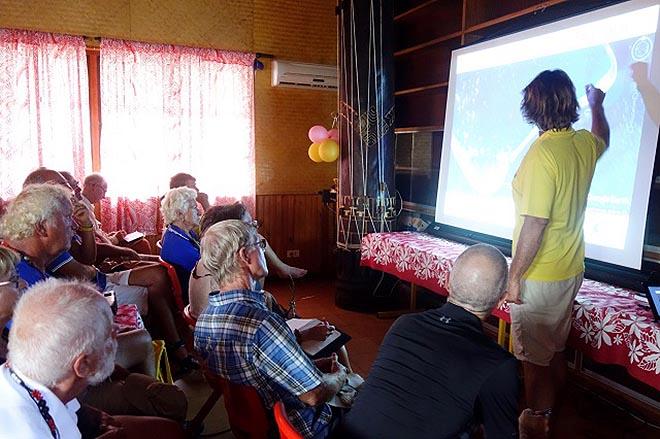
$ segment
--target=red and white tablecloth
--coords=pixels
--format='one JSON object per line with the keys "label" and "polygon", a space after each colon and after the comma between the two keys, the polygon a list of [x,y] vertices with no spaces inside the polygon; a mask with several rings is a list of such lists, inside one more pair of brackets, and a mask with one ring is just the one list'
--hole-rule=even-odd
{"label": "red and white tablecloth", "polygon": [[[574,319],[568,343],[595,361],[624,366],[632,376],[655,388],[660,390],[660,324],[654,321],[650,310],[641,306],[633,291],[590,280],[584,280],[574,306]],[[428,235],[412,232],[371,233],[363,238],[361,248],[361,265],[386,272],[440,294],[447,295],[448,276],[454,261],[467,246]],[[506,305],[492,313],[500,318],[510,322]]]}

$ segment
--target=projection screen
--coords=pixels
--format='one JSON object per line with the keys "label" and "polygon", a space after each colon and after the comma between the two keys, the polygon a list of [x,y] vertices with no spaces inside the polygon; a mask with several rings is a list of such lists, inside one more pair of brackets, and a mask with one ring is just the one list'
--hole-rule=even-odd
{"label": "projection screen", "polygon": [[641,264],[645,224],[660,120],[660,52],[656,39],[660,7],[657,0],[634,0],[456,50],[452,54],[438,191],[435,218],[436,222],[511,240],[514,223],[514,211],[511,190],[512,179],[529,146],[539,135],[538,128],[525,123],[520,112],[521,90],[542,70],[561,69],[566,71],[575,84],[581,111],[575,129],[591,129],[591,117],[584,90],[586,84],[591,83],[606,92],[604,107],[611,129],[610,146],[598,162],[589,196],[584,227],[587,258],[639,269]]}

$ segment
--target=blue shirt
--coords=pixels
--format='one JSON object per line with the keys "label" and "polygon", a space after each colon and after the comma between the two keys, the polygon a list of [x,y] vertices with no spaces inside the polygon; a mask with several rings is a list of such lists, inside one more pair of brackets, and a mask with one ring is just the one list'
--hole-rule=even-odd
{"label": "blue shirt", "polygon": [[332,413],[327,403],[312,408],[299,401],[298,396],[314,389],[322,383],[322,374],[305,354],[296,341],[294,335],[281,317],[267,309],[263,293],[246,290],[237,290],[221,293],[215,292],[210,295],[208,306],[197,321],[194,334],[195,348],[207,362],[210,370],[231,382],[255,387],[267,409],[271,409],[275,401],[282,400],[292,423],[305,438],[322,438],[327,436]]}
{"label": "blue shirt", "polygon": [[186,232],[174,225],[169,225],[164,233],[162,241],[162,247],[160,255],[163,260],[173,265],[182,267],[188,271],[188,277],[195,265],[200,258],[200,250],[198,236],[192,231]]}
{"label": "blue shirt", "polygon": [[29,287],[40,281],[46,280],[50,276],[47,274],[41,271],[22,255],[20,261],[16,266],[16,271],[19,276],[27,285]]}
{"label": "blue shirt", "polygon": [[[35,266],[22,254],[20,254],[20,260],[16,267],[16,271],[18,275],[27,285],[29,287],[41,281],[46,280],[49,276],[45,273],[41,271]],[[11,328],[13,320],[9,320],[5,326],[8,330]]]}

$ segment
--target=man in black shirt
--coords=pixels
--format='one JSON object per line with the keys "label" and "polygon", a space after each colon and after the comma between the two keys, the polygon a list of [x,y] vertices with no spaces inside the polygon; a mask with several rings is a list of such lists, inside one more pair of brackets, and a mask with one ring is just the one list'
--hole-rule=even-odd
{"label": "man in black shirt", "polygon": [[519,382],[516,359],[484,334],[481,321],[487,317],[503,296],[507,280],[507,264],[502,254],[492,246],[479,244],[467,249],[456,261],[450,277],[448,303],[437,309],[400,317],[393,325],[385,337],[367,380],[352,409],[348,412],[335,438],[453,438],[468,437],[473,428],[483,425],[486,438],[515,438],[517,433]]}

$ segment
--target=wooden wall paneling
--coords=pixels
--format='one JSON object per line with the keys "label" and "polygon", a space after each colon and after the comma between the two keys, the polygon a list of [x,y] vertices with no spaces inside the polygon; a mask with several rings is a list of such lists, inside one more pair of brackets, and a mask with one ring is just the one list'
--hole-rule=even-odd
{"label": "wooden wall paneling", "polygon": [[[313,194],[275,194],[273,195],[257,195],[256,217],[261,223],[260,231],[268,240],[271,246],[282,260],[288,264],[307,269],[313,273],[334,273],[334,261],[332,257],[334,245],[334,216],[328,215],[328,209],[324,206],[319,195]],[[287,251],[299,250],[299,257],[287,257]]]}

